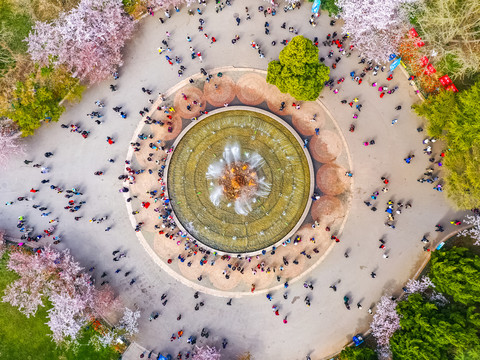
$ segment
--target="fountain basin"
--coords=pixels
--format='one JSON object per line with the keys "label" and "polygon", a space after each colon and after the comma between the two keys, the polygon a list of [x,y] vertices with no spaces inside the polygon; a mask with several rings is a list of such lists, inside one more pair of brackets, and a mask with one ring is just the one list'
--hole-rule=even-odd
{"label": "fountain basin", "polygon": [[[310,207],[314,184],[312,164],[308,152],[304,149],[302,141],[292,128],[276,116],[263,110],[241,107],[231,107],[213,111],[185,128],[175,141],[173,153],[168,161],[166,171],[167,194],[171,201],[174,216],[178,226],[190,236],[209,248],[223,253],[255,253],[276,244],[280,243],[293,234],[303,221]],[[254,198],[247,214],[239,214],[235,209],[235,201],[226,196],[214,204],[210,198],[217,184],[207,174],[209,167],[223,158],[225,149],[234,144],[238,144],[242,158],[246,159],[253,154],[259,154],[263,160],[262,166],[258,169],[258,176],[270,186],[268,194]]]}

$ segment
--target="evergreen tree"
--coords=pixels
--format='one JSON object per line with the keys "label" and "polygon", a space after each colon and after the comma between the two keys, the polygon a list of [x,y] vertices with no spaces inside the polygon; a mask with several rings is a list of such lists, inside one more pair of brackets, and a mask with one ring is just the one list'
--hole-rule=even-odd
{"label": "evergreen tree", "polygon": [[379,358],[374,350],[364,346],[361,347],[347,347],[344,349],[342,351],[339,355],[339,360],[376,360]]}
{"label": "evergreen tree", "polygon": [[430,277],[439,292],[452,297],[454,301],[467,305],[473,305],[480,302],[480,258],[471,252],[469,249],[461,247],[455,247],[446,251],[436,251],[432,253],[431,262]]}
{"label": "evergreen tree", "polygon": [[330,69],[319,61],[318,56],[318,48],[314,45],[312,41],[302,36],[295,36],[280,53],[279,60],[271,61],[268,66],[267,82],[277,86],[282,93],[288,93],[298,100],[303,100],[312,101],[317,98],[325,83],[329,78]]}
{"label": "evergreen tree", "polygon": [[395,332],[390,341],[390,346],[394,360],[431,359],[442,360],[459,359],[465,356],[480,345],[478,334],[480,327],[480,319],[474,308],[467,308],[457,303],[450,304],[441,307],[427,301],[420,293],[409,295],[408,300],[398,303],[397,310],[401,317],[400,323],[401,329]]}
{"label": "evergreen tree", "polygon": [[461,209],[468,209],[480,207],[480,183],[477,178],[480,171],[480,82],[476,82],[471,88],[460,93],[442,92],[438,95],[428,99],[419,105],[415,105],[414,109],[418,115],[423,116],[428,119],[428,132],[430,136],[436,137],[446,142],[447,148],[444,164],[447,170],[446,183],[447,196]]}

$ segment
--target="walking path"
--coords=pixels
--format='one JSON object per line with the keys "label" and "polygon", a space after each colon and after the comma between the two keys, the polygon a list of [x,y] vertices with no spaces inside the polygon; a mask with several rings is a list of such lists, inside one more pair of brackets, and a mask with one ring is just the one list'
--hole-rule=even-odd
{"label": "walking path", "polygon": [[[51,169],[47,175],[18,159],[13,161],[0,179],[1,226],[10,234],[18,234],[15,224],[21,214],[39,231],[49,228],[48,219],[58,217],[56,233],[64,239],[57,247],[67,247],[86,268],[96,266],[96,278],[105,270],[112,285],[127,306],[138,306],[142,311],[139,334],[135,340],[145,348],[173,354],[192,348],[185,341],[192,334],[197,335],[197,345],[207,344],[219,347],[224,337],[230,342],[223,352],[227,360],[247,350],[257,359],[304,359],[307,353],[316,360],[335,352],[351,339],[352,335],[367,328],[371,317],[366,310],[384,294],[398,294],[404,283],[414,274],[427,255],[420,240],[425,233],[435,242],[434,224],[441,223],[450,232],[449,220],[462,217],[449,207],[443,194],[432,189],[433,184],[422,184],[416,181],[431,164],[422,152],[425,133],[415,131],[423,123],[408,109],[418,98],[399,69],[394,71],[392,82],[386,80],[387,74],[381,72],[375,77],[369,72],[360,86],[348,76],[353,69],[359,73],[365,67],[355,53],[349,58],[343,57],[331,74],[332,78],[346,77],[337,94],[325,88],[319,99],[336,121],[345,137],[352,157],[354,186],[350,213],[340,238],[326,258],[306,277],[288,287],[288,299],[284,300],[282,291],[272,292],[273,300],[268,302],[264,294],[233,299],[230,307],[226,298],[201,293],[194,299],[195,290],[177,281],[156,264],[139,243],[129,220],[117,177],[123,174],[129,143],[140,120],[138,111],[151,105],[148,100],[201,70],[225,66],[245,67],[265,70],[269,61],[278,57],[280,42],[293,36],[288,30],[291,25],[308,38],[319,37],[321,54],[330,66],[335,57],[327,58],[329,48],[322,45],[327,33],[340,32],[340,20],[334,28],[329,26],[330,19],[323,13],[316,28],[309,26],[310,10],[307,3],[299,10],[266,17],[257,11],[259,3],[250,0],[235,2],[216,15],[214,3],[203,9],[204,33],[217,38],[213,44],[197,31],[199,15],[189,16],[184,8],[161,25],[158,14],[141,22],[135,37],[124,50],[125,65],[120,69],[120,78],[90,87],[85,93],[81,103],[68,108],[58,124],[48,124],[39,129],[34,137],[27,139],[29,160],[43,163]],[[86,202],[78,213],[70,213],[64,210],[68,200],[48,188],[52,184],[65,188],[78,188]],[[178,65],[172,66],[157,52],[166,31],[170,32],[169,44],[175,56],[182,56],[185,69],[182,79],[177,75]],[[385,227],[387,201],[391,200],[413,205],[395,217],[395,229]],[[91,132],[87,139],[60,127],[61,123],[74,123]],[[352,101],[356,96],[363,106],[357,120],[351,120],[355,110],[340,100]],[[379,99],[379,85],[401,86],[395,93]],[[346,294],[354,303],[361,302],[364,310],[346,310],[342,299]],[[94,110],[104,112],[104,123],[97,125],[86,114]],[[31,204],[43,204],[53,213],[48,217],[41,217]],[[8,208],[3,205],[19,196],[30,196],[35,200],[18,202]],[[127,252],[126,258],[114,263],[112,253],[117,248]],[[203,62],[190,59],[189,45],[201,52]],[[266,58],[260,58],[250,45],[250,41],[260,43]],[[129,116],[124,120],[111,109],[120,105]],[[183,329],[185,335],[181,340],[169,341],[171,334]],[[389,259],[384,258],[378,241],[382,237],[385,241]],[[105,216],[109,219],[100,224],[89,223],[88,218]],[[160,312],[160,319],[151,322],[147,319],[152,310]],[[382,193],[382,176],[389,178],[388,193]],[[93,102],[100,99],[106,103],[106,109],[97,109]],[[208,339],[198,336],[204,326],[211,332]],[[404,160],[411,152],[416,155],[411,164],[406,164]],[[141,91],[142,86],[156,92],[151,97]],[[270,35],[264,35],[264,21],[269,21]],[[303,288],[303,281],[314,283],[314,290]],[[375,213],[363,201],[370,201],[379,209]],[[280,316],[274,316],[271,305],[278,305]],[[377,202],[369,198],[374,191],[380,191]],[[118,91],[110,93],[109,84],[118,84]],[[165,293],[168,303],[163,307],[160,296]],[[357,125],[354,133],[348,132],[352,121]],[[308,295],[312,305],[308,308],[303,300]],[[376,145],[364,146],[364,142],[373,139]],[[237,33],[240,38],[234,46],[231,41]],[[442,150],[437,142],[433,148],[437,154]],[[245,6],[249,7],[250,20],[246,20]],[[105,141],[108,135],[116,142],[111,145]],[[41,179],[50,179],[50,183],[39,186]],[[42,156],[48,150],[55,154],[49,158]],[[94,171],[104,171],[104,176],[93,176]],[[132,276],[138,280],[133,286],[128,285]],[[235,14],[239,14],[242,23],[236,25]],[[29,194],[32,187],[41,189],[38,193]],[[378,274],[374,280],[369,275],[373,270]],[[195,307],[200,301],[205,304],[196,311]],[[282,324],[283,317],[288,315],[288,324]],[[328,288],[336,282],[337,292]],[[130,277],[121,276],[125,271],[131,271]],[[270,44],[273,39],[278,43],[274,48]],[[280,28],[283,22],[287,23],[286,30]],[[373,81],[379,82],[377,87],[370,86]],[[397,105],[403,106],[401,111],[394,110]],[[392,126],[391,121],[396,118],[399,122]],[[119,266],[123,273],[114,273]],[[78,222],[74,216],[84,216]]]}

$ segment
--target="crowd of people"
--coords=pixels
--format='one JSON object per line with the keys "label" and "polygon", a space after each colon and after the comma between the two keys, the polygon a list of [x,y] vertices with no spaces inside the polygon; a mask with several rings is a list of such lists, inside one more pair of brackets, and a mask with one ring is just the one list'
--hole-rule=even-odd
{"label": "crowd of people", "polygon": [[[140,153],[142,149],[148,148],[144,160],[148,167],[135,166],[132,160],[125,160],[125,171],[118,175],[120,193],[129,193],[125,200],[133,205],[132,216],[140,215],[152,208],[157,221],[153,226],[156,232],[178,245],[178,253],[165,261],[170,265],[177,261],[191,267],[195,261],[204,267],[220,264],[219,271],[228,281],[234,272],[259,276],[273,273],[277,283],[283,284],[284,290],[280,297],[271,291],[266,295],[267,301],[274,302],[272,309],[274,316],[279,316],[284,324],[288,323],[286,314],[281,316],[282,302],[286,302],[290,295],[288,291],[288,278],[281,275],[286,267],[299,265],[299,257],[303,256],[309,260],[320,253],[315,246],[301,251],[294,247],[302,241],[315,244],[315,238],[303,239],[297,235],[285,241],[281,246],[289,246],[289,256],[275,256],[277,248],[273,247],[256,256],[220,255],[203,246],[177,227],[172,211],[171,201],[166,194],[165,168],[168,158],[174,151],[171,143],[145,130],[130,145],[135,153]],[[43,239],[58,245],[62,240],[56,233],[56,225],[59,220],[46,205],[36,202],[33,193],[49,191],[65,198],[64,210],[77,222],[88,222],[96,225],[109,222],[103,231],[110,231],[116,222],[107,215],[95,216],[78,215],[86,201],[83,192],[78,187],[62,187],[50,184],[48,159],[55,155],[51,151],[43,155],[48,160],[30,165],[46,175],[39,185],[5,204],[12,205],[16,202],[27,202],[38,211],[39,216],[48,218],[48,227],[39,231],[28,225],[26,216],[19,216],[17,225],[22,242],[38,242]],[[394,75],[386,67],[363,58],[359,58],[360,69],[352,69],[349,75],[352,82],[345,83],[346,74],[335,74],[337,66],[343,58],[352,56],[355,50],[348,35],[339,36],[336,31],[325,35],[325,40],[312,39],[315,46],[320,47],[320,60],[331,68],[332,78],[323,85],[335,94],[341,94],[342,86],[371,86],[377,88],[379,100],[395,93],[399,85],[390,85]],[[183,76],[186,69],[184,63],[193,68],[203,62],[202,51],[195,50],[206,46],[199,41],[194,44],[190,36],[186,36],[186,44],[175,38],[173,31],[167,30],[161,46],[157,49],[159,56],[164,56],[169,65],[178,67],[177,72],[179,77]],[[412,206],[410,202],[397,201],[387,196],[390,180],[384,175],[364,203],[373,212],[377,211],[380,201],[384,201],[386,217],[384,225],[394,230],[400,215]],[[148,98],[148,105],[141,108],[138,112],[146,126],[167,126],[167,132],[172,132],[172,118],[176,110],[172,102],[160,93],[162,104],[154,108],[155,99]],[[432,164],[417,181],[432,184],[435,191],[444,191],[440,172],[445,151],[440,151],[437,158],[433,145],[436,139],[426,138],[423,142],[425,146],[424,153]],[[289,38],[299,33],[296,27],[286,23],[278,24],[269,18],[264,24],[264,41],[271,46],[276,46],[278,40],[283,46],[288,44]],[[338,100],[345,106],[345,111],[352,111],[353,122],[349,125],[348,130],[354,132],[362,112],[362,88],[359,88],[357,97]],[[198,30],[211,46],[224,39],[220,36],[213,36],[208,29],[202,10],[198,8],[199,23]],[[86,115],[98,125],[103,124],[105,103],[101,99],[94,102],[96,108]],[[138,176],[152,176],[157,184],[144,194],[138,192],[135,187]],[[310,307],[314,301],[314,280],[304,282],[306,294],[302,294],[305,306]],[[73,124],[61,124],[62,128],[81,135],[86,140],[91,132],[77,123]],[[245,7],[245,16],[235,16],[233,26],[246,26],[251,17],[249,9]],[[173,54],[173,45],[188,47],[191,59],[184,59]],[[261,7],[257,10],[266,18],[275,16],[277,10],[274,6],[266,8]],[[256,50],[260,58],[265,58],[264,48],[257,39],[249,44]],[[390,257],[386,240],[381,238],[379,247],[385,260]],[[180,340],[184,334],[182,326],[177,326],[169,341]],[[101,176],[108,171],[106,167],[116,161],[108,157],[103,169],[95,170],[94,175]],[[204,299],[197,301],[200,295],[197,291],[193,311],[198,311],[206,304]],[[113,261],[117,262],[126,256],[126,251],[113,251]],[[106,271],[102,271],[100,286],[108,284],[110,274]],[[130,276],[132,270],[124,271],[119,266],[113,276]],[[173,13],[166,9],[165,18],[160,17],[159,21],[166,26]],[[208,82],[216,78],[201,67],[200,72]],[[177,359],[190,359],[191,351],[178,352]],[[112,108],[123,118],[127,118],[127,113],[118,105]],[[195,345],[197,337],[194,333],[186,339],[187,344]],[[145,225],[144,221],[138,221],[135,226],[136,233],[143,230]],[[158,119],[151,115],[155,110],[165,114],[166,119]],[[375,145],[375,139],[369,138],[362,143],[365,147]],[[149,321],[157,319],[161,314],[154,308]],[[350,298],[345,295],[343,300],[346,309],[350,310]],[[106,137],[107,144],[115,146],[114,135]],[[282,101],[280,110],[290,105],[300,108],[300,103],[286,104]],[[413,152],[404,159],[406,164],[412,163],[414,156]],[[329,286],[335,293],[340,285],[340,280]],[[317,26],[316,18],[312,17],[306,20],[313,27]],[[141,91],[149,97],[153,91],[142,86]],[[166,292],[161,298],[163,307],[167,305],[168,300]],[[231,42],[234,46],[242,39],[236,34]],[[199,336],[208,338],[210,332],[204,328]],[[374,268],[369,275],[372,279],[376,278],[378,270]],[[220,13],[225,5],[216,3],[216,12]],[[117,91],[118,86],[111,83],[110,88],[112,92]],[[130,277],[130,286],[137,282],[137,277]],[[203,281],[203,272],[198,274],[198,283]],[[95,265],[88,268],[94,278]],[[228,341],[225,337],[222,342],[223,348],[227,347]],[[444,231],[443,226],[438,224],[435,231]],[[256,284],[252,282],[250,292],[255,292]],[[398,123],[397,115],[391,122],[392,126]],[[114,82],[120,77],[116,71],[113,75]],[[430,242],[425,235],[421,241],[426,244]],[[401,111],[402,105],[396,105],[395,111]],[[34,161],[26,159],[24,164],[29,165]],[[232,299],[228,299],[227,306],[232,306]],[[272,39],[279,34],[283,40]],[[185,106],[199,105],[193,101]],[[357,308],[362,311],[362,305],[358,301]],[[206,1],[200,0],[200,4],[206,7]],[[331,239],[340,242],[336,234]],[[347,172],[346,176],[353,177],[353,172]],[[195,11],[188,10],[190,15],[195,16]],[[345,258],[349,258],[349,252],[345,251]],[[429,247],[425,245],[423,250],[430,251]],[[149,9],[149,14],[154,15],[153,9]],[[183,94],[184,100],[189,100],[187,95]],[[327,228],[316,231],[331,231]],[[372,306],[367,311],[372,315]],[[335,26],[335,19],[329,25]],[[182,320],[181,313],[176,320]],[[149,359],[153,351],[148,354]]]}

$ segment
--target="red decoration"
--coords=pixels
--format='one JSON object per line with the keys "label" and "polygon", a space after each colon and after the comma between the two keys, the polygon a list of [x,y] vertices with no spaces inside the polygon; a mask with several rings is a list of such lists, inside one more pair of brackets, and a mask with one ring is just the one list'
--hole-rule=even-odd
{"label": "red decoration", "polygon": [[420,39],[422,38],[418,38],[416,41],[416,45],[419,47],[421,47],[425,45],[425,43]]}
{"label": "red decoration", "polygon": [[448,75],[445,75],[441,77],[440,76],[439,80],[444,87],[448,86],[448,85],[452,84],[452,82]]}
{"label": "red decoration", "polygon": [[409,31],[409,36],[412,38],[418,37],[418,34],[414,28],[411,28]]}
{"label": "red decoration", "polygon": [[456,92],[458,92],[458,89],[454,86],[456,85],[453,84],[449,85],[447,88],[446,86],[446,90]]}
{"label": "red decoration", "polygon": [[422,67],[424,67],[428,65],[429,61],[429,59],[425,56],[424,56],[420,59],[420,63]]}
{"label": "red decoration", "polygon": [[432,66],[434,65],[430,64],[426,67],[425,73],[428,75],[432,74],[436,72],[436,69]]}

